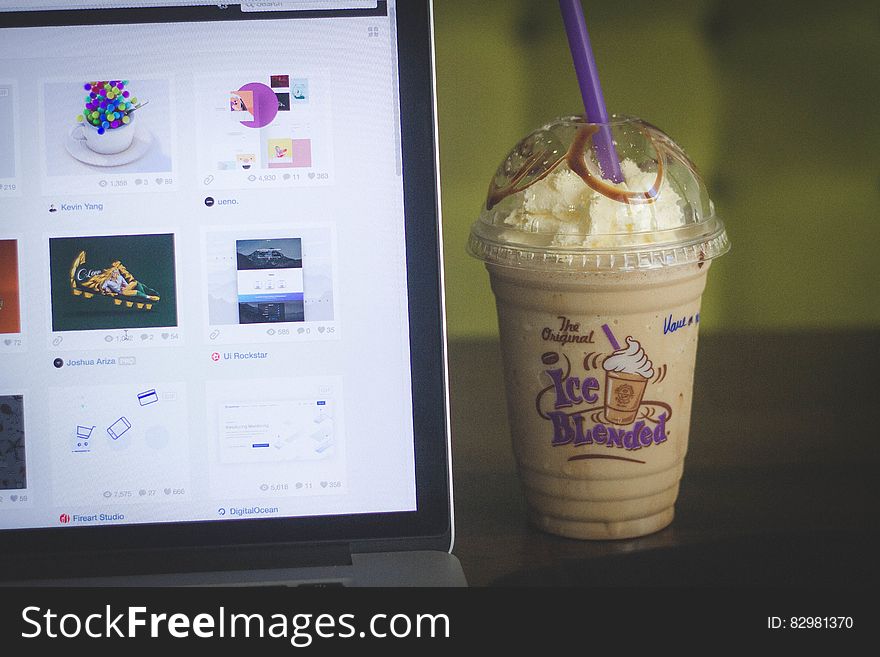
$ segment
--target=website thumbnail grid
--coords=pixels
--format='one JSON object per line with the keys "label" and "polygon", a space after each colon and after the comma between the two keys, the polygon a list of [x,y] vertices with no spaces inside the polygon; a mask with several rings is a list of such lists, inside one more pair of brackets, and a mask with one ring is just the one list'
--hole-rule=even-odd
{"label": "website thumbnail grid", "polygon": [[[0,529],[321,515],[414,510],[415,500],[409,338],[394,29],[387,16],[293,20],[17,28],[0,30],[0,363]],[[94,58],[96,47],[115,56]]]}

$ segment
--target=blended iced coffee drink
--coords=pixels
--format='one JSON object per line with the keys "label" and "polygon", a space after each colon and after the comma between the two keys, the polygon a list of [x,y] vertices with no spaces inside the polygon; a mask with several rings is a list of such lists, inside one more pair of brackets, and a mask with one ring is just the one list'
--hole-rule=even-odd
{"label": "blended iced coffee drink", "polygon": [[[729,250],[728,240],[694,165],[664,132],[641,120],[621,117],[599,126],[579,117],[565,117],[543,127],[522,140],[504,160],[490,183],[487,201],[471,233],[468,250],[486,263],[496,300],[513,446],[532,523],[546,531],[576,538],[605,539],[634,537],[656,531],[671,523],[687,448],[701,297],[712,259]],[[618,183],[605,174],[608,153],[597,153],[594,136],[603,131],[612,137],[620,173]]]}

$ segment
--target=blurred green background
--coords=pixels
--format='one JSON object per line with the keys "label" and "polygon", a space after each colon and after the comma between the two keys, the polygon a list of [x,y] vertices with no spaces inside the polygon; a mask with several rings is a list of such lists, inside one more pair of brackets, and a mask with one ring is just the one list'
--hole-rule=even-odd
{"label": "blurred green background", "polygon": [[[880,126],[880,11],[876,2],[661,0],[583,1],[583,5],[609,111],[639,116],[661,127],[682,145],[700,169],[733,243],[732,251],[714,263],[704,301],[705,330],[864,328],[880,326]],[[553,117],[582,112],[582,105],[556,0],[434,0],[448,319],[451,338],[496,335],[494,304],[484,267],[464,253],[468,231],[484,200],[490,176],[515,142]]]}

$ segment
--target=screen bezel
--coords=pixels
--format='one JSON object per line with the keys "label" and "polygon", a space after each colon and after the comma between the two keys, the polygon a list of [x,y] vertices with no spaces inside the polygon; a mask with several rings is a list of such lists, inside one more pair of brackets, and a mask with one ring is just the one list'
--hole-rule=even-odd
{"label": "screen bezel", "polygon": [[[129,549],[214,548],[288,544],[338,542],[355,543],[368,550],[371,541],[400,548],[450,548],[451,524],[447,423],[448,406],[445,367],[445,342],[443,330],[442,288],[433,86],[433,58],[430,0],[400,0],[395,6],[398,57],[409,320],[413,408],[416,497],[417,511],[305,517],[148,523],[126,525],[0,530],[0,548],[6,557],[0,577],[15,577],[15,556],[56,555]],[[0,13],[0,29],[49,25],[168,22],[170,14],[159,15],[154,8]],[[173,21],[230,20],[230,11],[236,11],[234,20],[266,19],[259,13],[245,13],[232,5],[222,10],[215,6],[174,8]],[[273,12],[273,19],[323,17],[324,11],[303,12]]]}

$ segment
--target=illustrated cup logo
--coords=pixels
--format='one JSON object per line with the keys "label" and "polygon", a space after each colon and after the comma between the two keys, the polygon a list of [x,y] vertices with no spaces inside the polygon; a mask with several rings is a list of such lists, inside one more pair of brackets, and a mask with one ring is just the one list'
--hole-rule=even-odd
{"label": "illustrated cup logo", "polygon": [[606,374],[605,417],[611,424],[624,425],[632,423],[636,418],[648,382],[654,375],[653,365],[642,348],[639,342],[631,337],[626,337],[627,346],[617,350],[603,362],[602,366]]}

